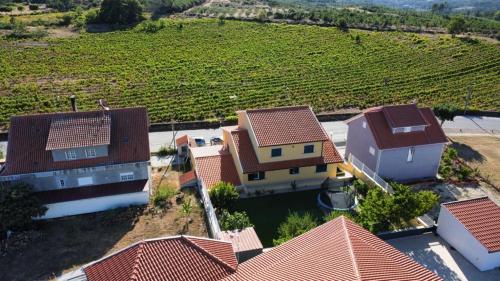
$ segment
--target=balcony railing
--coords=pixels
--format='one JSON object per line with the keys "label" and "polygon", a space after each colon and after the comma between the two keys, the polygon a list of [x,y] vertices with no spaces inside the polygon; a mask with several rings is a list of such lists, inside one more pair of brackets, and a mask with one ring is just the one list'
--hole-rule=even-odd
{"label": "balcony railing", "polygon": [[385,191],[392,194],[393,190],[389,183],[388,183],[383,179],[376,173],[373,171],[362,162],[353,155],[349,153],[348,161],[357,169],[370,179],[378,186],[382,188]]}

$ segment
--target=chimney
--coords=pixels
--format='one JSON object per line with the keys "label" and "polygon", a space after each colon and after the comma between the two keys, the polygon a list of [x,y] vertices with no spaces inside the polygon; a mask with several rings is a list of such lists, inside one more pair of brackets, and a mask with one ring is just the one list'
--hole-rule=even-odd
{"label": "chimney", "polygon": [[77,111],[76,98],[76,96],[75,95],[71,95],[70,98],[72,110],[75,112]]}

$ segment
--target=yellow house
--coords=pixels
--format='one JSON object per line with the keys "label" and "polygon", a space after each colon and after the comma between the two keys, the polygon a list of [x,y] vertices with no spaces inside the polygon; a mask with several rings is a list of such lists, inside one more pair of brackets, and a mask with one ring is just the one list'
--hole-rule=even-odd
{"label": "yellow house", "polygon": [[202,178],[207,189],[219,180],[230,181],[235,185],[243,187],[247,191],[302,187],[318,187],[328,179],[335,179],[340,171],[337,166],[343,161],[335,146],[317,119],[309,106],[295,106],[275,108],[238,111],[238,126],[222,127],[224,146],[190,148],[190,154],[196,175],[198,179]]}

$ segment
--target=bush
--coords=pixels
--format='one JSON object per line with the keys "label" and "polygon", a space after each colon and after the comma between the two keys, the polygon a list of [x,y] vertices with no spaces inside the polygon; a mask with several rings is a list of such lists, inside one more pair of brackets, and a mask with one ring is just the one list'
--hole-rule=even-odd
{"label": "bush", "polygon": [[458,108],[452,105],[446,104],[440,104],[433,107],[433,111],[436,116],[441,120],[441,127],[445,121],[451,121],[455,118],[458,113]]}
{"label": "bush", "polygon": [[177,152],[178,151],[174,148],[170,147],[162,146],[157,153],[157,155],[161,157],[169,155],[175,155]]}
{"label": "bush", "polygon": [[176,193],[177,192],[175,188],[170,186],[159,186],[156,191],[153,197],[153,203],[156,207],[160,207],[162,208],[166,206],[168,201],[173,197]]}
{"label": "bush", "polygon": [[74,16],[75,15],[67,13],[69,14],[65,14],[62,16],[59,24],[63,26],[67,26],[71,24],[74,18]]}
{"label": "bush", "polygon": [[124,25],[136,23],[143,19],[142,13],[143,9],[140,3],[136,0],[103,0],[100,9],[98,17],[99,22],[103,23]]}
{"label": "bush", "polygon": [[[164,21],[160,20],[154,21],[151,20],[143,22],[139,27],[139,30],[148,33],[155,33],[162,29],[166,26]],[[173,154],[177,153],[176,152],[175,148],[174,151],[175,152],[171,154]],[[164,148],[163,146],[160,150],[163,148]]]}
{"label": "bush", "polygon": [[32,186],[24,183],[21,183],[10,186],[0,186],[0,231],[4,233],[8,230],[14,231],[26,229],[32,227],[32,218],[35,217],[43,216],[47,209],[36,196]]}
{"label": "bush", "polygon": [[250,219],[247,214],[246,212],[235,212],[231,213],[227,210],[223,210],[222,214],[220,217],[219,222],[223,230],[241,230],[247,227],[252,227],[253,225],[250,221]]}
{"label": "bush", "polygon": [[10,12],[14,9],[12,7],[8,6],[0,6],[0,12]]}
{"label": "bush", "polygon": [[292,213],[288,215],[288,216],[285,222],[281,223],[278,229],[278,238],[272,240],[275,247],[286,242],[287,241],[292,239],[316,227],[319,223],[313,217],[310,213],[305,213],[302,217],[297,213]]}
{"label": "bush", "polygon": [[24,6],[17,6],[17,10],[19,11],[23,11],[24,10]]}
{"label": "bush", "polygon": [[29,10],[36,11],[34,10],[39,10],[39,6],[35,4],[29,4]]}
{"label": "bush", "polygon": [[352,221],[356,221],[356,219],[352,213],[345,211],[333,211],[324,217],[325,221],[330,221],[340,216],[343,216],[347,218]]}
{"label": "bush", "polygon": [[232,115],[230,116],[226,116],[224,120],[228,122],[234,122],[238,121],[238,116]]}
{"label": "bush", "polygon": [[48,35],[47,31],[43,30],[28,31],[25,27],[24,25],[15,25],[13,29],[12,33],[9,34],[5,36],[5,38],[10,39],[38,39],[44,37]]}
{"label": "bush", "polygon": [[366,183],[359,179],[357,179],[353,182],[353,186],[357,194],[361,195],[364,199],[366,197],[369,189],[369,187]]}
{"label": "bush", "polygon": [[232,207],[232,206],[236,201],[239,197],[239,195],[236,189],[232,183],[219,182],[214,186],[210,189],[209,194],[210,199],[213,205],[217,210],[218,212],[222,212],[224,209],[228,209]]}

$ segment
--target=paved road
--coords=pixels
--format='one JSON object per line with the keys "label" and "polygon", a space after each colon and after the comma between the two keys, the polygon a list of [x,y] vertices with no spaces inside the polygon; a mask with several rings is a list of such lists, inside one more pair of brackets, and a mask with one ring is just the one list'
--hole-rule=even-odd
{"label": "paved road", "polygon": [[[464,116],[457,116],[453,122],[448,121],[443,124],[444,131],[449,135],[462,134],[488,134],[500,137],[500,118],[490,117]],[[345,142],[347,127],[343,121],[334,121],[330,122],[321,122],[326,131],[334,141],[339,149],[343,146],[345,146]],[[154,132],[149,134],[150,144],[151,151],[156,151],[162,146],[171,144],[173,139],[173,132]],[[219,136],[222,134],[220,129],[201,129],[199,130],[195,130],[177,131],[177,137],[183,134],[187,134],[191,136],[202,136],[208,141],[211,136]],[[7,143],[5,142],[0,142],[0,150],[5,151]]]}

